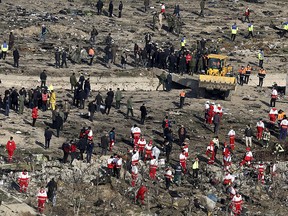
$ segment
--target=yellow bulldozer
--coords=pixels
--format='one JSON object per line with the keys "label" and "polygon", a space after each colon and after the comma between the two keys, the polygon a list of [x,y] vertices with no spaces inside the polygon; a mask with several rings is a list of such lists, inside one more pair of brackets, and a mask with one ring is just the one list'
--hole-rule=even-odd
{"label": "yellow bulldozer", "polygon": [[212,94],[223,95],[225,100],[231,100],[232,93],[236,90],[236,79],[233,75],[232,73],[233,69],[232,66],[228,65],[227,66],[227,62],[228,56],[216,54],[210,54],[208,55],[207,66],[208,68],[205,75],[204,74],[199,76],[198,97],[205,97],[206,92],[211,92]]}

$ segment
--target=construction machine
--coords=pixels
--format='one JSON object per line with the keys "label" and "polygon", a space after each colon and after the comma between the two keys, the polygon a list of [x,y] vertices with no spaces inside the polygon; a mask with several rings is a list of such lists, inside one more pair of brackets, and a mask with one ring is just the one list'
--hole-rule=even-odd
{"label": "construction machine", "polygon": [[205,74],[199,76],[198,97],[204,97],[207,92],[220,96],[224,96],[225,100],[231,100],[231,97],[233,93],[236,89],[236,77],[234,77],[232,72],[233,70],[232,66],[228,65],[227,66],[227,62],[228,56],[216,54],[209,54],[208,57],[207,64],[208,68]]}

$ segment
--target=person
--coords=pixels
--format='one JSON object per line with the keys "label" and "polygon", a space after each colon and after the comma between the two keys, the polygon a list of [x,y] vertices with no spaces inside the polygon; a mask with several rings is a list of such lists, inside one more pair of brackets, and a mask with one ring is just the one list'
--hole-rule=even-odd
{"label": "person", "polygon": [[208,164],[214,164],[215,160],[215,153],[214,149],[215,151],[214,142],[212,141],[211,140],[208,146],[206,151],[206,155],[209,157]]}
{"label": "person", "polygon": [[232,125],[231,128],[229,132],[228,131],[229,141],[231,151],[234,151],[235,147],[235,134],[236,136],[235,130],[234,132]]}
{"label": "person", "polygon": [[180,8],[179,4],[175,4],[174,9],[173,15],[175,15],[178,19],[180,16]]}
{"label": "person", "polygon": [[152,156],[152,151],[153,145],[152,144],[152,140],[150,140],[148,144],[145,145],[145,152],[144,163],[148,158],[149,156],[149,160],[150,159],[154,158]]}
{"label": "person", "polygon": [[243,22],[245,22],[247,19],[248,23],[250,23],[250,18],[249,20],[250,12],[251,12],[249,7],[246,7],[244,14],[245,17]]}
{"label": "person", "polygon": [[265,182],[265,177],[264,175],[265,171],[265,167],[263,162],[261,160],[258,165],[256,167],[258,171],[258,181],[260,181],[263,185]]}
{"label": "person", "polygon": [[123,9],[123,5],[122,1],[120,1],[118,9],[119,9],[119,13],[118,18],[121,18],[122,11]]}
{"label": "person", "polygon": [[220,122],[220,116],[218,112],[216,112],[213,119],[214,129],[214,133],[216,136],[219,132]]}
{"label": "person", "polygon": [[187,158],[185,154],[185,150],[182,150],[182,151],[179,156],[180,164],[183,170],[183,173],[186,174],[187,170]]}
{"label": "person", "polygon": [[239,83],[242,87],[244,83],[244,79],[246,72],[244,66],[242,66],[239,70],[240,83]]}
{"label": "person", "polygon": [[13,52],[13,58],[14,62],[13,66],[17,68],[19,67],[19,63],[20,55],[18,50],[16,46]]}
{"label": "person", "polygon": [[158,89],[162,84],[163,90],[164,91],[165,91],[165,87],[166,77],[164,70],[159,77],[158,75],[158,81],[159,79],[158,87],[157,85],[156,91],[158,91]]}
{"label": "person", "polygon": [[182,88],[182,91],[180,93],[180,103],[179,107],[182,108],[183,108],[184,103],[186,94],[184,90]]}
{"label": "person", "polygon": [[260,49],[258,53],[259,67],[262,68],[263,68],[264,54],[264,53],[263,49]]}
{"label": "person", "polygon": [[38,210],[41,215],[44,211],[45,201],[46,203],[47,197],[47,193],[45,189],[43,188],[45,187],[41,187],[41,188],[37,194],[38,204]]}
{"label": "person", "polygon": [[151,160],[150,161],[149,171],[149,175],[152,180],[155,180],[156,178],[156,174],[158,166],[158,160],[155,155],[154,157],[153,155],[153,159]]}
{"label": "person", "polygon": [[253,155],[250,147],[246,147],[246,152],[244,158],[240,163],[239,165],[242,166],[246,164],[248,164],[250,167],[251,162],[253,159]]}
{"label": "person", "polygon": [[60,68],[60,54],[61,56],[59,49],[57,48],[55,52],[55,68]]}
{"label": "person", "polygon": [[46,27],[44,23],[41,28],[40,41],[44,40],[43,41],[45,44],[46,41],[46,36],[48,32],[49,32],[47,27]]}
{"label": "person", "polygon": [[109,115],[111,107],[112,107],[113,97],[112,97],[108,95],[105,99],[105,105],[104,114],[105,112],[108,116]]}
{"label": "person", "polygon": [[166,78],[166,89],[168,92],[171,91],[172,87],[172,73],[171,75],[170,70]]}
{"label": "person", "polygon": [[204,12],[205,4],[206,0],[201,0],[200,3],[200,8],[201,10],[199,16],[205,17],[204,16]]}
{"label": "person", "polygon": [[120,109],[120,106],[122,97],[122,93],[118,87],[117,90],[115,94],[116,108],[116,109]]}
{"label": "person", "polygon": [[166,171],[164,176],[165,176],[166,191],[167,190],[169,190],[171,182],[173,178],[172,172],[170,168],[169,167],[164,171]]}
{"label": "person", "polygon": [[115,145],[116,139],[115,131],[115,127],[114,127],[110,130],[109,135],[109,151],[112,151],[113,146]]}
{"label": "person", "polygon": [[144,205],[145,194],[149,191],[148,190],[146,186],[142,184],[139,189],[136,196],[136,201],[138,201],[140,199],[142,205]]}
{"label": "person", "polygon": [[25,168],[22,173],[21,171],[18,177],[18,183],[20,187],[19,190],[20,193],[24,192],[25,194],[27,191],[28,186],[30,178],[30,177],[27,170]]}
{"label": "person", "polygon": [[1,46],[2,55],[2,59],[5,60],[7,53],[7,52],[9,48],[8,44],[7,44],[5,40],[4,42]]}
{"label": "person", "polygon": [[127,112],[126,117],[128,118],[129,117],[129,113],[131,113],[131,116],[134,117],[133,112],[133,111],[132,96],[130,96],[127,101]]}
{"label": "person", "polygon": [[120,177],[121,168],[123,163],[122,158],[118,155],[115,156],[115,160],[114,164],[115,162],[114,169],[114,177],[115,175],[118,180]]}
{"label": "person", "polygon": [[276,88],[273,87],[271,94],[270,107],[275,107],[276,105],[276,101],[278,97],[278,93],[276,89]]}
{"label": "person", "polygon": [[264,122],[263,123],[262,118],[260,118],[260,119],[257,123],[256,125],[257,129],[257,140],[261,140],[262,138],[262,134],[265,127]]}
{"label": "person", "polygon": [[114,5],[113,6],[113,1],[111,0],[109,4],[108,13],[109,11],[109,17],[112,17],[113,13],[113,9]]}
{"label": "person", "polygon": [[288,121],[286,116],[284,116],[284,117],[280,124],[280,129],[279,140],[284,140],[284,141],[286,140],[288,125]]}
{"label": "person", "polygon": [[50,131],[50,129],[48,126],[45,130],[44,134],[45,140],[45,149],[48,149],[50,147],[50,143],[52,136],[53,133],[51,129]]}
{"label": "person", "polygon": [[43,90],[45,91],[42,91],[41,97],[42,101],[42,110],[44,113],[47,109],[48,94],[47,90]]}
{"label": "person", "polygon": [[263,82],[266,75],[266,71],[263,67],[261,68],[260,69],[258,73],[259,83],[258,87],[259,86],[262,87],[263,86]]}
{"label": "person", "polygon": [[90,60],[90,61],[89,65],[92,66],[93,61],[95,54],[95,52],[93,48],[91,47],[90,46],[88,53]]}
{"label": "person", "polygon": [[187,131],[185,127],[183,126],[185,125],[181,125],[179,129],[178,130],[179,145],[181,146],[186,138],[187,134]]}
{"label": "person", "polygon": [[95,27],[94,25],[92,28],[91,34],[90,32],[91,37],[90,35],[90,41],[91,43],[95,43],[95,39],[98,34],[98,32],[96,28]]}
{"label": "person", "polygon": [[101,156],[104,155],[108,154],[107,153],[107,151],[109,144],[108,133],[105,133],[101,138],[101,146],[102,150],[101,152]]}
{"label": "person", "polygon": [[154,155],[157,160],[159,159],[160,152],[160,149],[156,146],[155,145],[152,149],[152,155],[154,158]]}
{"label": "person", "polygon": [[22,115],[24,110],[25,98],[23,94],[20,94],[18,99],[19,103],[19,110],[18,114],[21,115]]}
{"label": "person", "polygon": [[10,137],[10,139],[7,143],[6,145],[6,149],[8,153],[8,162],[12,162],[12,158],[15,150],[16,150],[16,144],[14,140],[13,141],[13,137]]}
{"label": "person", "polygon": [[247,38],[250,38],[251,35],[252,39],[254,37],[253,33],[254,27],[252,23],[249,23],[248,26],[248,33]]}
{"label": "person", "polygon": [[73,93],[73,89],[74,91],[77,85],[77,81],[74,71],[73,73],[70,77],[70,80],[71,90]]}
{"label": "person", "polygon": [[138,170],[137,166],[132,164],[131,173],[132,181],[131,182],[131,186],[134,187],[135,187],[137,179],[138,179]]}
{"label": "person", "polygon": [[96,110],[96,106],[95,101],[91,101],[88,105],[88,110],[89,114],[88,112],[89,119],[92,123],[94,119],[94,114]]}
{"label": "person", "polygon": [[234,23],[231,28],[231,41],[235,41],[237,32],[238,31],[238,27],[237,27],[236,23]]}
{"label": "person", "polygon": [[150,1],[151,0],[144,0],[144,10],[146,14],[147,10],[147,9],[149,5]]}
{"label": "person", "polygon": [[223,180],[223,185],[228,185],[232,184],[235,180],[235,176],[228,172],[227,172],[224,177]]}
{"label": "person", "polygon": [[269,147],[269,143],[271,136],[270,132],[268,128],[265,128],[265,129],[262,136],[263,144],[262,148],[263,147],[264,148],[268,148]]}
{"label": "person", "polygon": [[121,56],[121,63],[122,69],[126,69],[127,61],[128,56],[127,55],[125,51],[124,51]]}
{"label": "person", "polygon": [[49,101],[51,110],[55,110],[56,104],[56,92],[55,94],[54,90],[51,90]]}
{"label": "person", "polygon": [[132,166],[137,166],[139,162],[139,156],[140,158],[139,151],[135,149],[132,151],[132,153],[131,162]]}
{"label": "person", "polygon": [[141,116],[141,120],[140,121],[142,125],[144,124],[147,114],[147,110],[144,103],[143,103],[141,107],[140,108]]}
{"label": "person", "polygon": [[280,36],[280,38],[284,37],[285,35],[288,31],[288,21],[284,22],[282,24],[282,30]]}
{"label": "person", "polygon": [[70,114],[70,108],[71,108],[70,104],[66,98],[64,101],[63,109],[64,115],[64,122],[66,122],[68,118],[69,112]]}
{"label": "person", "polygon": [[35,124],[38,117],[38,107],[34,107],[32,110],[32,119],[33,119],[32,123],[32,127],[35,127]]}
{"label": "person", "polygon": [[87,163],[91,163],[91,159],[93,152],[94,144],[92,140],[89,140],[88,143],[86,150],[86,157]]}
{"label": "person", "polygon": [[102,10],[104,5],[102,1],[103,0],[98,0],[98,1],[96,5],[97,10],[97,14],[100,15],[102,14]]}
{"label": "person", "polygon": [[198,178],[199,168],[199,160],[197,156],[196,156],[192,162],[192,176],[195,180],[196,179]]}
{"label": "person", "polygon": [[178,186],[182,185],[181,184],[182,169],[180,165],[177,165],[174,173],[174,177],[173,182]]}
{"label": "person", "polygon": [[166,156],[166,162],[169,163],[171,151],[172,151],[172,142],[166,138],[164,141],[165,152]]}
{"label": "person", "polygon": [[272,107],[269,112],[269,116],[270,124],[271,129],[274,129],[275,127],[276,119],[277,121],[278,112],[277,108],[273,107]]}
{"label": "person", "polygon": [[69,155],[70,150],[70,146],[69,143],[65,142],[62,144],[63,156],[62,162],[65,163],[66,163]]}
{"label": "person", "polygon": [[57,183],[53,177],[48,183],[46,186],[46,188],[48,188],[47,196],[49,201],[52,202],[53,207],[54,206],[56,205],[55,201],[56,201],[55,199],[57,190],[58,186],[57,188]]}
{"label": "person", "polygon": [[251,71],[252,69],[250,65],[248,64],[245,69],[245,74],[244,78],[245,76],[244,83],[247,84],[248,84],[250,75],[251,75]]}
{"label": "person", "polygon": [[246,127],[244,134],[245,134],[246,147],[252,147],[252,138],[253,134],[252,129],[250,124],[249,123]]}
{"label": "person", "polygon": [[243,202],[242,197],[237,191],[236,194],[232,199],[232,201],[231,205],[232,211],[234,215],[241,215],[242,209],[242,204]]}
{"label": "person", "polygon": [[8,46],[9,50],[13,50],[12,49],[14,45],[15,37],[13,33],[13,30],[11,30],[9,35],[9,39]]}
{"label": "person", "polygon": [[62,57],[61,59],[62,61],[61,63],[61,67],[62,69],[65,63],[65,67],[68,68],[67,63],[67,53],[66,49],[63,49],[61,56]]}
{"label": "person", "polygon": [[63,125],[63,120],[59,113],[58,113],[55,119],[55,123],[56,133],[58,135],[56,135],[59,139],[60,133],[60,131]]}

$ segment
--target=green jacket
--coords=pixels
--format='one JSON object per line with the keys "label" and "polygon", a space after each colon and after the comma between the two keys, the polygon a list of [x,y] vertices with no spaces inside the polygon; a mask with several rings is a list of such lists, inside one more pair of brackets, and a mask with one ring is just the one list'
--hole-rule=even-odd
{"label": "green jacket", "polygon": [[22,105],[20,104],[24,105],[24,103],[25,99],[23,95],[19,95],[18,102],[19,100],[19,105]]}
{"label": "green jacket", "polygon": [[121,101],[122,97],[122,92],[119,90],[117,90],[115,94],[115,100],[117,101]]}
{"label": "green jacket", "polygon": [[77,82],[76,76],[75,75],[71,75],[70,78],[70,83],[72,86],[76,86]]}
{"label": "green jacket", "polygon": [[162,73],[159,77],[159,82],[161,83],[165,83],[166,79],[166,77],[165,73]]}
{"label": "green jacket", "polygon": [[132,109],[133,108],[132,104],[132,100],[130,96],[129,99],[127,101],[127,107],[128,109]]}

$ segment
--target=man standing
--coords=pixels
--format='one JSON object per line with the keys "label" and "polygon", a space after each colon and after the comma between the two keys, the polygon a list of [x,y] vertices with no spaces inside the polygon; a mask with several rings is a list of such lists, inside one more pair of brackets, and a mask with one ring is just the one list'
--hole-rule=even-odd
{"label": "man standing", "polygon": [[280,124],[280,132],[279,139],[280,141],[283,140],[285,141],[286,140],[288,125],[288,121],[286,116],[284,116],[284,117]]}
{"label": "man standing", "polygon": [[101,156],[104,155],[108,154],[107,153],[107,151],[109,144],[108,133],[105,133],[101,138],[101,147],[102,149]]}
{"label": "man standing", "polygon": [[260,68],[258,75],[259,81],[259,85],[258,86],[262,87],[263,85],[264,79],[266,76],[266,72],[264,68],[262,68],[264,67]]}
{"label": "man standing", "polygon": [[13,66],[17,68],[19,67],[19,63],[20,55],[18,50],[15,46],[15,48],[13,52],[13,58],[14,62]]}
{"label": "man standing", "polygon": [[158,166],[158,160],[154,155],[153,158],[150,162],[149,171],[149,175],[152,180],[156,180],[156,174]]}
{"label": "man standing", "polygon": [[186,174],[187,170],[187,158],[185,154],[185,150],[182,150],[182,152],[179,156],[180,164],[183,170],[183,173]]}
{"label": "man standing", "polygon": [[74,71],[73,73],[70,77],[70,80],[71,90],[73,93],[73,89],[75,89],[77,85],[77,81]]}
{"label": "man standing", "polygon": [[46,86],[46,82],[47,78],[46,70],[43,70],[41,74],[40,72],[41,87],[42,88]]}
{"label": "man standing", "polygon": [[140,119],[141,124],[144,124],[147,114],[147,110],[144,103],[143,103],[141,107],[140,106],[141,117],[141,121]]}
{"label": "man standing", "polygon": [[173,178],[172,172],[170,168],[168,167],[166,170],[166,172],[164,176],[165,176],[166,190],[169,190],[171,182]]}
{"label": "man standing", "polygon": [[270,106],[271,107],[275,107],[276,103],[276,99],[278,98],[278,93],[275,87],[273,87],[271,95]]}
{"label": "man standing", "polygon": [[89,115],[88,113],[89,119],[92,123],[93,122],[94,116],[94,114],[96,110],[96,106],[95,101],[91,101],[88,105],[88,109]]}
{"label": "man standing", "polygon": [[118,18],[121,18],[122,11],[123,9],[123,5],[122,1],[120,1],[118,9],[119,9],[119,13]]}
{"label": "man standing", "polygon": [[252,139],[253,133],[251,127],[251,126],[249,123],[246,127],[245,131],[245,135],[246,147],[252,147]]}
{"label": "man standing", "polygon": [[113,9],[114,5],[113,6],[113,1],[111,0],[109,4],[108,13],[109,11],[109,17],[112,17],[113,13]]}
{"label": "man standing", "polygon": [[59,113],[58,113],[55,120],[55,124],[57,135],[58,139],[60,135],[60,131],[63,125],[63,120]]}
{"label": "man standing", "polygon": [[132,98],[134,97],[130,96],[127,101],[127,112],[126,117],[128,118],[129,117],[129,113],[131,113],[131,116],[134,117],[133,113],[133,109]]}
{"label": "man standing", "polygon": [[180,93],[180,104],[179,108],[183,108],[184,103],[186,94],[184,90],[182,88],[182,91]]}
{"label": "man standing", "polygon": [[54,179],[53,177],[48,183],[46,186],[48,189],[47,195],[50,202],[52,202],[52,206],[55,206],[56,205],[54,197],[56,196],[57,188],[57,184]]}
{"label": "man standing", "polygon": [[263,49],[260,49],[258,54],[259,66],[261,68],[263,68],[264,54],[264,53]]}
{"label": "man standing", "polygon": [[229,132],[228,131],[229,141],[231,151],[233,151],[235,148],[235,136],[236,134],[232,127],[231,128]]}
{"label": "man standing", "polygon": [[67,54],[66,49],[63,49],[62,54],[62,58],[61,67],[62,69],[65,63],[65,67],[68,68],[67,63]]}
{"label": "man standing", "polygon": [[96,40],[95,39],[98,34],[98,32],[95,27],[94,25],[91,32],[90,42],[93,43],[95,43]]}
{"label": "man standing", "polygon": [[19,115],[22,115],[24,110],[24,107],[25,99],[24,95],[20,94],[18,99],[19,103]]}
{"label": "man standing", "polygon": [[219,112],[216,112],[213,118],[214,130],[214,134],[217,135],[218,135],[220,123],[220,117]]}
{"label": "man standing", "polygon": [[60,68],[60,54],[61,56],[59,49],[57,48],[55,52],[55,68]]}
{"label": "man standing", "polygon": [[91,163],[91,159],[93,152],[94,144],[92,140],[89,140],[88,143],[86,150],[87,157],[86,155],[86,157],[87,163]]}
{"label": "man standing", "polygon": [[33,119],[32,123],[32,127],[35,127],[35,124],[38,117],[38,107],[34,107],[32,110],[32,119]]}
{"label": "man standing", "polygon": [[260,118],[260,119],[257,123],[256,128],[257,126],[257,140],[261,140],[262,138],[262,134],[265,127],[264,122],[263,123],[262,118]]}
{"label": "man standing", "polygon": [[122,97],[122,93],[118,87],[117,90],[115,94],[116,105],[116,109],[120,109],[120,106]]}
{"label": "man standing", "polygon": [[114,146],[116,141],[115,128],[114,127],[110,130],[109,135],[109,151],[112,151],[113,146]]}
{"label": "man standing", "polygon": [[23,172],[22,171],[18,177],[18,181],[20,188],[20,193],[24,192],[25,194],[27,191],[27,190],[29,182],[30,176],[29,176],[27,171],[26,168]]}
{"label": "man standing", "polygon": [[9,50],[13,50],[12,49],[14,45],[15,38],[13,32],[13,31],[12,29],[9,36],[9,40],[8,44]]}
{"label": "man standing", "polygon": [[88,56],[89,54],[90,61],[89,65],[92,66],[93,61],[95,54],[95,52],[93,48],[91,46],[88,52]]}
{"label": "man standing", "polygon": [[144,205],[145,194],[148,190],[146,186],[145,188],[145,185],[141,185],[141,186],[138,191],[136,196],[136,200],[140,199],[141,200],[141,204]]}
{"label": "man standing", "polygon": [[45,140],[45,147],[43,148],[48,149],[50,147],[50,143],[52,136],[53,133],[51,129],[50,131],[50,129],[48,126],[45,130],[44,134]]}
{"label": "man standing", "polygon": [[144,8],[145,14],[147,11],[147,9],[149,5],[149,0],[144,0]]}
{"label": "man standing", "polygon": [[49,100],[50,98],[50,106],[52,111],[55,110],[56,106],[56,92],[55,94],[54,90],[51,90],[50,96]]}
{"label": "man standing", "polygon": [[3,60],[5,60],[9,46],[8,45],[5,40],[4,42],[1,46],[2,56]]}
{"label": "man standing", "polygon": [[187,130],[185,129],[184,125],[181,125],[181,126],[178,130],[179,146],[183,146],[182,145],[185,139],[187,134]]}
{"label": "man standing", "polygon": [[269,147],[269,143],[271,136],[271,134],[268,128],[265,128],[265,129],[262,136],[263,144],[262,148],[263,147],[264,148],[268,148]]}
{"label": "man standing", "polygon": [[8,141],[6,145],[6,149],[8,153],[8,162],[12,162],[12,158],[15,150],[16,149],[16,145],[13,139],[13,137],[10,137],[10,140]]}
{"label": "man standing", "polygon": [[99,15],[103,14],[102,13],[103,5],[104,5],[102,1],[103,0],[98,0],[97,5],[96,3],[97,13]]}
{"label": "man standing", "polygon": [[245,69],[245,73],[246,71],[245,76],[245,83],[248,84],[250,75],[251,75],[251,71],[252,69],[250,65],[248,64],[246,68]]}
{"label": "man standing", "polygon": [[41,188],[37,195],[38,203],[38,210],[40,214],[42,214],[44,210],[44,206],[47,199],[47,194],[45,189],[43,188],[45,187],[41,187]]}
{"label": "man standing", "polygon": [[169,72],[166,79],[166,89],[167,91],[171,91],[172,87],[171,88],[172,84],[172,76],[170,72]]}
{"label": "man standing", "polygon": [[99,91],[95,99],[96,101],[96,111],[99,112],[100,110],[100,106],[102,105],[103,101],[103,99],[100,93]]}
{"label": "man standing", "polygon": [[234,23],[231,28],[231,41],[235,41],[237,32],[238,31],[238,27],[237,27],[236,23]]}
{"label": "man standing", "polygon": [[250,23],[250,18],[249,20],[250,12],[250,8],[248,7],[246,7],[244,15],[245,17],[243,22],[247,21],[246,20]]}
{"label": "man standing", "polygon": [[204,17],[204,13],[205,3],[206,0],[201,0],[200,3],[200,8],[201,10],[199,16],[200,16]]}

